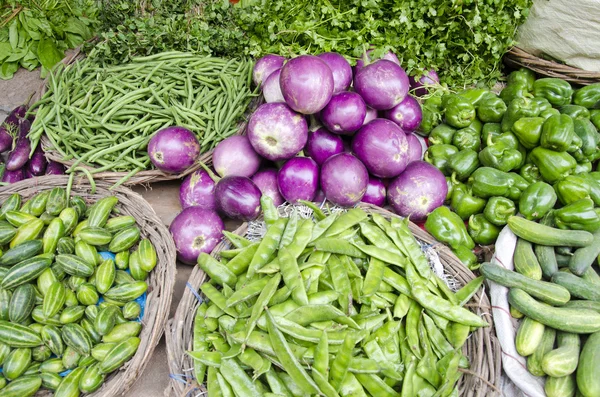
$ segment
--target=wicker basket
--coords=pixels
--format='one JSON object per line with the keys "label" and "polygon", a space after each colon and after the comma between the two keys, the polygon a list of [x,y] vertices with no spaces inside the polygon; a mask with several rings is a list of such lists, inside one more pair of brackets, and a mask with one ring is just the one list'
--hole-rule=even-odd
{"label": "wicker basket", "polygon": [[[164,181],[175,180],[180,179],[201,168],[200,163],[210,166],[212,165],[212,156],[213,150],[201,154],[193,165],[179,174],[168,174],[156,169],[140,171],[128,179],[123,184],[128,186]],[[40,142],[47,158],[65,165],[67,169],[75,163],[75,160],[64,160],[62,155],[53,148],[52,144],[45,134],[43,134]],[[113,184],[118,182],[128,174],[125,172],[102,172],[94,174],[94,179],[99,179],[104,180]],[[62,60],[63,65],[70,65],[84,58],[80,46]],[[33,98],[32,103],[42,98],[46,91],[49,78],[46,78],[42,83]],[[262,102],[262,95],[251,101],[247,112],[252,113]],[[238,130],[238,135],[245,135],[247,122],[245,121],[240,123]],[[78,165],[89,170],[95,169],[82,163]]]}
{"label": "wicker basket", "polygon": [[543,76],[559,78],[575,84],[583,85],[587,85],[600,82],[600,73],[596,72],[587,71],[550,60],[540,58],[525,51],[518,47],[512,47],[505,56],[504,60],[507,65],[514,67],[526,67]]}
{"label": "wicker basket", "polygon": [[[111,184],[101,181],[97,183],[95,193],[91,193],[91,187],[84,178],[75,178],[71,192],[82,197],[87,201],[96,201],[104,197],[112,195],[118,197],[119,201],[117,207],[123,215],[130,215],[134,217],[141,231],[142,237],[150,240],[156,249],[157,253],[157,265],[147,278],[148,287],[145,312],[142,321],[143,326],[140,336],[141,342],[135,356],[118,370],[110,374],[101,388],[89,396],[100,397],[113,397],[125,394],[140,376],[149,362],[155,348],[161,338],[165,328],[172,298],[176,273],[176,250],[170,234],[155,213],[151,206],[138,194],[126,188],[119,187],[109,191]],[[0,202],[3,202],[10,194],[18,193],[24,198],[28,198],[42,190],[51,189],[58,186],[67,186],[69,177],[58,175],[30,179],[0,188]],[[41,390],[36,396],[48,396],[53,394]]]}
{"label": "wicker basket", "polygon": [[[191,392],[200,388],[193,376],[193,360],[184,352],[192,350],[194,319],[199,302],[196,295],[200,287],[206,280],[207,276],[197,265],[193,270],[174,317],[168,322],[166,334],[167,350],[171,380],[165,392],[165,396],[170,397],[192,396]],[[484,315],[490,326],[486,328],[480,328],[473,332],[463,347],[463,352],[470,358],[471,366],[469,370],[463,370],[464,374],[459,384],[460,395],[464,397],[487,397],[499,395],[501,372],[501,353],[499,344],[494,332],[493,320],[490,314],[491,305],[487,296],[480,290],[466,306],[479,314]],[[462,285],[476,278],[445,245],[439,243],[429,234],[410,221],[409,227],[416,238],[424,243],[432,245],[437,253],[446,271]],[[378,213],[388,219],[397,215],[378,207],[360,204],[368,213]],[[222,242],[214,248],[212,255],[218,257],[219,252],[227,248],[226,243]],[[245,223],[233,233],[245,236],[249,226]]]}

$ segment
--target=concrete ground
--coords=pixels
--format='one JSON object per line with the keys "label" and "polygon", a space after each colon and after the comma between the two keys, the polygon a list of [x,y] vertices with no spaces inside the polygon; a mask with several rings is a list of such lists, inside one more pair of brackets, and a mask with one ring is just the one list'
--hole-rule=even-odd
{"label": "concrete ground", "polygon": [[[163,337],[144,373],[125,396],[130,397],[154,397],[162,396],[169,380],[169,371],[167,363],[166,346]],[[0,80],[0,124],[12,109],[26,102],[33,93],[40,89],[42,81],[39,77],[39,70],[29,72],[21,68],[12,80],[6,81]],[[153,184],[149,189],[140,186],[133,189],[139,193],[150,203],[165,225],[169,225],[173,219],[181,210],[178,198],[179,181]],[[171,307],[170,318],[174,315],[176,308],[185,288],[185,284],[191,273],[192,267],[178,263],[177,270],[177,281]],[[228,230],[234,230],[238,225],[232,221],[226,224]]]}

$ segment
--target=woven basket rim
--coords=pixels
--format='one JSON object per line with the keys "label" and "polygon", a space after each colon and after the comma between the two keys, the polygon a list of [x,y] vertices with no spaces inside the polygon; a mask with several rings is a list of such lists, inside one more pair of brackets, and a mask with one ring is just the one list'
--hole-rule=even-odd
{"label": "woven basket rim", "polygon": [[511,66],[522,67],[526,67],[543,76],[559,78],[576,84],[587,85],[600,82],[600,72],[588,71],[550,60],[541,58],[526,51],[518,46],[514,46],[505,54],[504,59],[505,63]]}
{"label": "woven basket rim", "polygon": [[[180,173],[176,174],[168,174],[157,169],[145,170],[138,172],[122,184],[129,186],[165,181],[178,180],[196,171],[201,168],[201,163],[211,167],[214,148],[206,152],[201,153],[192,166]],[[40,142],[47,159],[63,164],[68,170],[75,162],[75,160],[64,160],[62,155],[54,149],[46,134],[42,134]],[[251,114],[263,101],[262,95],[260,95],[251,101],[245,114],[242,121],[239,122],[237,131],[235,135],[246,135],[246,129],[248,121],[248,114]],[[100,172],[93,174],[94,179],[104,180],[113,183],[117,183],[129,173],[127,172]],[[84,58],[81,47],[77,47],[72,54],[68,55],[60,62],[66,66],[68,66]],[[46,77],[42,82],[33,99],[33,103],[42,98],[46,92],[50,77]],[[93,172],[94,168],[82,162],[79,166],[87,169]]]}
{"label": "woven basket rim", "polygon": [[[108,190],[112,185],[105,181],[96,181],[96,194],[91,194],[91,186],[85,177],[75,177],[70,194],[82,196],[87,201],[109,196],[116,196],[120,199],[117,207],[121,213],[134,216],[144,238],[148,238],[156,248],[158,260],[155,269],[149,274],[146,306],[142,322],[143,326],[140,336],[141,342],[135,355],[118,370],[108,375],[105,382],[99,390],[89,395],[91,397],[113,397],[125,394],[142,374],[162,336],[165,329],[172,299],[176,276],[176,251],[174,243],[169,232],[147,201],[140,195],[123,186]],[[69,177],[64,175],[53,175],[28,179],[11,185],[0,187],[0,201],[4,201],[10,194],[18,193],[27,198],[41,190],[67,186]],[[36,397],[53,395],[45,390],[39,390]]]}
{"label": "woven basket rim", "polygon": [[[192,349],[194,316],[199,303],[196,297],[196,291],[209,277],[196,265],[188,280],[187,285],[173,318],[169,321],[165,335],[167,347],[168,362],[171,380],[164,392],[165,397],[188,397],[193,390],[202,390],[191,375],[192,361],[184,352]],[[483,290],[479,290],[467,305],[469,309],[485,316],[490,327],[480,328],[473,332],[463,347],[463,351],[476,352],[469,355],[471,363],[471,370],[465,370],[459,383],[461,396],[472,397],[484,397],[500,395],[501,367],[501,352],[499,343],[496,337],[491,312],[491,303]],[[412,222],[409,222],[409,228],[416,238],[432,246],[437,253],[446,271],[451,273],[462,285],[475,278],[474,274],[462,264],[449,248],[438,242],[428,233]],[[370,213],[377,213],[387,218],[399,217],[393,213],[377,206],[362,203],[358,206]],[[210,254],[215,257],[227,246],[225,241],[221,241]],[[244,223],[232,233],[244,236],[248,228],[248,224]]]}

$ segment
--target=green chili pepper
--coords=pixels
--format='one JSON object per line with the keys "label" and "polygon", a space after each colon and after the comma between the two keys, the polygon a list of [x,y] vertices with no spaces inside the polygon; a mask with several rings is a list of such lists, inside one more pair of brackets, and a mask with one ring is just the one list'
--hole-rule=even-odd
{"label": "green chili pepper", "polygon": [[[445,242],[453,248],[457,248],[461,246],[465,246],[470,249],[474,248],[474,243],[467,231],[463,221],[459,216],[446,207],[442,206],[431,212],[425,223],[425,229],[435,237],[439,241]],[[387,279],[385,281],[391,284]],[[385,278],[385,271],[384,273],[384,280]]]}
{"label": "green chili pepper", "polygon": [[457,147],[458,150],[471,149],[477,151],[481,148],[481,132],[482,126],[480,121],[476,120],[467,127],[461,129],[457,131],[453,136],[452,144]]}
{"label": "green chili pepper", "polygon": [[467,247],[462,246],[457,248],[452,249],[452,251],[462,263],[466,266],[471,270],[476,270],[479,266],[477,258],[473,252]]}
{"label": "green chili pepper", "polygon": [[552,105],[546,98],[540,97],[535,97],[531,99],[538,105],[538,107],[540,114],[548,111],[553,109]]}
{"label": "green chili pepper", "polygon": [[590,111],[590,119],[596,128],[596,129],[600,130],[600,109],[595,109]]}
{"label": "green chili pepper", "polygon": [[469,102],[474,106],[478,105],[483,101],[491,97],[492,98],[496,97],[496,95],[487,89],[483,88],[471,88],[458,93],[458,96],[465,99]]}
{"label": "green chili pepper", "polygon": [[475,243],[483,245],[491,244],[495,242],[500,232],[500,228],[490,222],[486,218],[483,214],[476,214],[478,215],[473,215],[469,218],[468,229],[470,235]]}
{"label": "green chili pepper", "polygon": [[574,133],[582,140],[581,151],[584,157],[589,160],[594,161],[600,157],[598,145],[600,142],[600,135],[591,121],[586,119],[574,119]]}
{"label": "green chili pepper", "polygon": [[506,224],[509,217],[516,213],[516,209],[515,205],[513,201],[507,198],[503,197],[491,197],[488,201],[484,210],[484,215],[488,221],[494,225],[498,226],[502,226]]}
{"label": "green chili pepper", "polygon": [[479,197],[486,198],[497,196],[506,197],[516,201],[520,196],[522,191],[530,184],[517,174],[513,173],[508,173],[489,167],[481,167],[474,172],[469,179],[469,183],[472,187],[473,194]]}
{"label": "green chili pepper", "polygon": [[540,112],[539,116],[545,119],[547,119],[555,115],[560,115],[560,111],[559,110],[554,108],[551,108]]}
{"label": "green chili pepper", "polygon": [[433,95],[424,101],[422,105],[422,120],[418,128],[418,133],[424,136],[428,136],[434,127],[440,123],[442,119],[442,99],[440,95]]}
{"label": "green chili pepper", "polygon": [[482,212],[486,204],[486,200],[482,198],[473,196],[471,189],[463,184],[455,186],[453,193],[451,203],[451,207],[460,218],[464,220],[468,219],[471,215]]}

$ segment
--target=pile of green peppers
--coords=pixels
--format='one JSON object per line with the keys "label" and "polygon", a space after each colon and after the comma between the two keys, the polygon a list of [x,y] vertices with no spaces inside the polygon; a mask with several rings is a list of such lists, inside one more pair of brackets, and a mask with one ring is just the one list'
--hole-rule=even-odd
{"label": "pile of green peppers", "polygon": [[592,231],[600,229],[600,167],[597,163],[600,158],[600,83],[575,89],[566,81],[555,78],[537,78],[533,72],[524,68],[510,73],[507,85],[498,95],[486,89],[476,88],[457,93],[432,96],[423,108],[426,122],[421,127],[421,133],[428,134],[429,147],[424,156],[424,160],[434,165],[447,176],[448,190],[446,201],[450,208],[439,208],[430,215],[424,227],[439,240],[447,243],[466,264],[474,266],[476,259],[471,250],[476,244],[485,245],[494,243],[509,216],[519,213],[528,219],[538,220],[553,210],[556,227]]}

